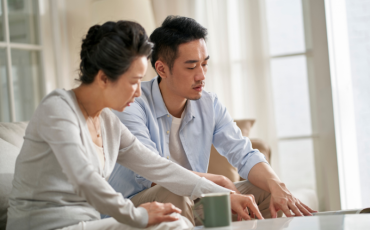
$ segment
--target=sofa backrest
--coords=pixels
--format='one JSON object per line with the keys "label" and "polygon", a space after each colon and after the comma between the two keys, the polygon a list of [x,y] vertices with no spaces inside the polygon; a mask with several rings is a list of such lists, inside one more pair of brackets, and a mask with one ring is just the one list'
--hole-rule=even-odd
{"label": "sofa backrest", "polygon": [[23,139],[28,122],[15,122],[11,123],[5,122],[0,122],[0,138],[9,143],[19,148],[21,148],[21,147],[23,143]]}
{"label": "sofa backrest", "polygon": [[12,188],[12,182],[14,174],[15,166],[15,162],[18,155],[21,147],[23,143],[23,139],[27,125],[27,122],[23,122],[11,123],[0,122],[0,230],[5,230],[6,225],[8,202],[8,198]]}

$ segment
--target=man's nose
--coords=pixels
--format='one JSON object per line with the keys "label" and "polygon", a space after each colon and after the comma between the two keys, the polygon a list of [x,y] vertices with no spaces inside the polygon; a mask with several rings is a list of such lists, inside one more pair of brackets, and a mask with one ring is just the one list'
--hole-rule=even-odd
{"label": "man's nose", "polygon": [[196,77],[195,81],[201,81],[205,80],[206,76],[206,70],[205,72],[204,68],[200,68],[200,69],[197,74]]}

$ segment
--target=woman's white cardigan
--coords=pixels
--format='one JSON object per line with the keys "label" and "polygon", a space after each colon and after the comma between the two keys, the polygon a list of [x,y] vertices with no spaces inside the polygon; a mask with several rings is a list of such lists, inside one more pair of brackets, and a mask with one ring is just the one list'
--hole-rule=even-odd
{"label": "woman's white cardigan", "polygon": [[230,191],[194,174],[174,163],[152,152],[137,140],[109,109],[104,109],[100,115],[103,144],[106,162],[103,170],[100,166],[99,160],[83,115],[78,105],[73,91],[67,91],[58,89],[46,96],[42,101],[37,109],[26,130],[24,143],[16,162],[15,172],[9,204],[7,229],[54,229],[76,224],[80,222],[100,219],[100,213],[107,214],[122,223],[137,227],[145,227],[148,222],[148,214],[144,208],[135,208],[130,199],[125,199],[110,186],[107,181],[113,169],[116,162],[146,178],[168,189],[173,193],[184,196],[190,196],[192,200],[204,193]]}

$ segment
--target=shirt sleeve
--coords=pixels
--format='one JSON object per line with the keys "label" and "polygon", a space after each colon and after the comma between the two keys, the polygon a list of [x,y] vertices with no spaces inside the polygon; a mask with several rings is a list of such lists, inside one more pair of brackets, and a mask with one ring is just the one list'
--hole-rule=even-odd
{"label": "shirt sleeve", "polygon": [[[138,102],[138,98],[134,103],[132,103],[130,107],[126,108],[124,112],[120,112],[114,111],[113,112],[120,120],[130,131],[137,139],[153,152],[159,155],[156,145],[151,139],[149,130],[147,126],[147,122],[146,115],[144,110]],[[139,184],[143,185],[147,188],[150,188],[153,182],[136,173],[135,176],[135,181]]]}
{"label": "shirt sleeve", "polygon": [[54,97],[44,101],[42,105],[44,109],[38,121],[38,133],[43,140],[50,146],[63,172],[66,176],[69,183],[73,185],[76,194],[86,199],[88,203],[101,213],[107,214],[122,223],[141,228],[146,227],[148,220],[148,214],[145,208],[135,208],[131,201],[123,198],[121,194],[116,192],[94,169],[87,157],[86,149],[82,142],[81,135],[81,130],[77,116],[65,100],[60,97]]}
{"label": "shirt sleeve", "polygon": [[253,166],[261,162],[268,163],[262,153],[260,153],[258,149],[253,149],[251,142],[248,137],[243,137],[240,129],[233,120],[230,115],[227,111],[225,107],[221,104],[216,96],[214,101],[215,119],[215,126],[213,136],[213,145],[222,156],[226,157],[230,164],[237,168],[240,176],[248,180],[248,175]]}
{"label": "shirt sleeve", "polygon": [[200,197],[203,194],[209,193],[230,192],[230,190],[222,187],[206,179],[195,174],[173,162],[162,157],[152,151],[145,146],[135,137],[131,133],[122,123],[121,125],[121,144],[117,162],[127,168],[164,187],[173,193],[182,196],[188,196],[193,200]]}

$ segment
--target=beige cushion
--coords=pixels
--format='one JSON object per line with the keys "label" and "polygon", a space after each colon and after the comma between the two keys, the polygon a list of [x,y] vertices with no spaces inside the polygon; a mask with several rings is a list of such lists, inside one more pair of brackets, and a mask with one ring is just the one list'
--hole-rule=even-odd
{"label": "beige cushion", "polygon": [[218,175],[222,175],[228,178],[233,182],[236,182],[240,180],[240,178],[237,169],[230,164],[226,158],[219,154],[212,144],[210,159],[208,169],[208,173],[216,174]]}
{"label": "beige cushion", "polygon": [[23,143],[23,139],[28,122],[13,122],[15,123],[0,122],[0,138],[9,143],[19,148],[21,148],[21,147]]}
{"label": "beige cushion", "polygon": [[254,138],[250,139],[250,140],[254,149],[258,149],[265,157],[268,162],[271,163],[270,159],[271,155],[271,151],[269,145],[264,141],[260,139],[252,139]]}
{"label": "beige cushion", "polygon": [[244,119],[242,120],[235,120],[235,121],[237,125],[240,129],[242,133],[243,136],[248,137],[249,137],[250,131],[250,130],[254,124],[255,122],[255,120],[253,119]]}
{"label": "beige cushion", "polygon": [[[231,165],[226,158],[220,155],[214,147],[213,145],[211,149],[210,160],[208,169],[208,173],[223,175],[230,179],[232,182],[236,182],[240,180],[240,177],[236,168]],[[246,120],[235,120],[236,123],[241,130],[243,136],[248,136],[250,132],[250,130],[253,125],[255,121],[256,120],[248,119],[250,120],[244,119]],[[253,142],[252,145],[253,147]]]}

